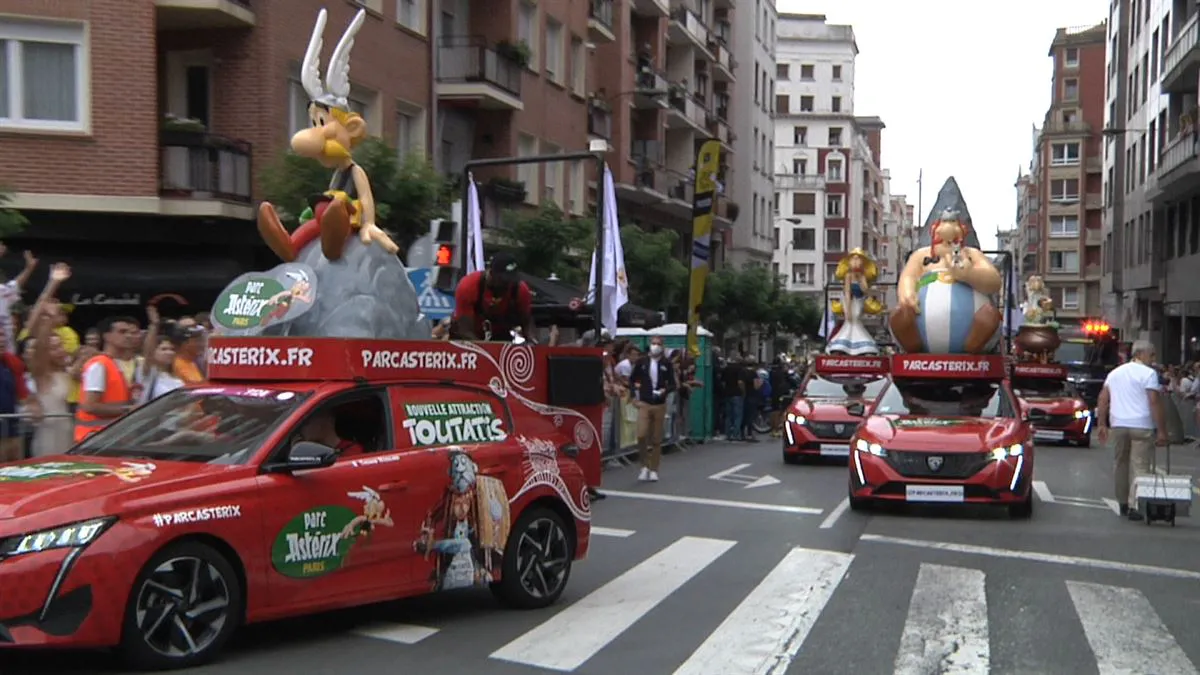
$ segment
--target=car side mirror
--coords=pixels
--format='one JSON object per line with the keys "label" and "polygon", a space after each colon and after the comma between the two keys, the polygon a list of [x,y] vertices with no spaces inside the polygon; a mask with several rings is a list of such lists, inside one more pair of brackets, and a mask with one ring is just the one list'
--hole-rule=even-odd
{"label": "car side mirror", "polygon": [[300,441],[291,446],[285,461],[276,463],[268,467],[268,471],[275,473],[291,473],[297,471],[329,467],[336,462],[338,454],[335,449],[319,443],[307,441]]}
{"label": "car side mirror", "polygon": [[1038,408],[1032,408],[1026,413],[1025,418],[1026,421],[1033,424],[1043,424],[1050,421],[1051,417],[1045,410]]}
{"label": "car side mirror", "polygon": [[855,402],[847,405],[846,410],[849,415],[856,417],[861,417],[865,416],[865,407],[863,403],[859,402]]}

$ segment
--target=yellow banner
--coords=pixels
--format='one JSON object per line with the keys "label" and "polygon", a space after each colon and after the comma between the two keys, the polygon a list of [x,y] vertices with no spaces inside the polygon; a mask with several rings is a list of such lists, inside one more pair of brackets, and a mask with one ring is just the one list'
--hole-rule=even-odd
{"label": "yellow banner", "polygon": [[693,357],[700,357],[698,334],[700,309],[702,305],[706,281],[711,262],[711,235],[719,165],[720,142],[711,139],[702,145],[697,153],[693,207],[693,236],[688,318],[687,347]]}

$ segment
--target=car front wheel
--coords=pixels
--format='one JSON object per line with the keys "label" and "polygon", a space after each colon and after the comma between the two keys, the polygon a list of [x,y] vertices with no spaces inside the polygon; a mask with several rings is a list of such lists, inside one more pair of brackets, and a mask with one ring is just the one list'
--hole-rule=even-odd
{"label": "car front wheel", "polygon": [[492,585],[492,590],[501,601],[510,606],[521,609],[536,609],[551,605],[560,597],[570,576],[574,554],[574,542],[561,517],[551,509],[536,506],[526,510],[513,527],[504,551],[501,580]]}
{"label": "car front wheel", "polygon": [[125,660],[133,667],[148,670],[186,668],[207,662],[215,658],[236,629],[243,615],[242,594],[239,578],[230,562],[218,551],[202,543],[185,541],[165,548],[154,555],[139,574],[133,586],[126,608],[120,648]]}

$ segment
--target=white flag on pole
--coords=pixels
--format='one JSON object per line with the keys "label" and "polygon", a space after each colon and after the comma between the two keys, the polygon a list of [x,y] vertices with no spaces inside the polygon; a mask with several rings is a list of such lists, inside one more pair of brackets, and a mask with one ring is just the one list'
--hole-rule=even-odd
{"label": "white flag on pole", "polygon": [[[601,314],[603,328],[611,335],[615,336],[617,332],[619,309],[629,301],[625,262],[618,221],[614,181],[610,169],[605,165],[604,169],[602,198],[604,237],[602,294],[602,307],[598,308]],[[596,283],[596,252],[593,253],[588,294],[588,303],[594,303]]]}
{"label": "white flag on pole", "polygon": [[484,270],[484,262],[482,227],[481,223],[482,217],[477,187],[472,175],[468,174],[469,183],[466,210],[466,223],[468,228],[467,255],[467,272],[470,273]]}
{"label": "white flag on pole", "polygon": [[835,318],[831,311],[828,303],[826,303],[823,318],[818,333],[818,337],[827,340],[832,336],[836,323]]}

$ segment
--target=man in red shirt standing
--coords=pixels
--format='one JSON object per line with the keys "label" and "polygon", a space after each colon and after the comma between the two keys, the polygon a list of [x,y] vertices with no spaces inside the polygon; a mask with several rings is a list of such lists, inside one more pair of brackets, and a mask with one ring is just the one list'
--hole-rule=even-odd
{"label": "man in red shirt standing", "polygon": [[514,329],[518,329],[526,340],[534,340],[534,330],[532,318],[532,293],[527,284],[519,279],[516,260],[510,253],[498,252],[493,257],[486,271],[473,272],[462,278],[456,287],[455,296],[456,303],[452,325],[455,330],[455,337],[459,339],[498,341],[512,341]]}

